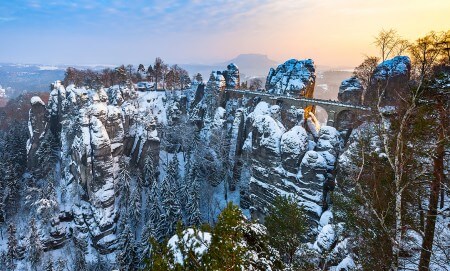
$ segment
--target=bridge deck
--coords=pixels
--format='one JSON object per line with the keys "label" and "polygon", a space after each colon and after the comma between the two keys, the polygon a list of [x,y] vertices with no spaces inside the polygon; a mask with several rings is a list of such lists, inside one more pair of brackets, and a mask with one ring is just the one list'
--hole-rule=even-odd
{"label": "bridge deck", "polygon": [[360,110],[365,110],[369,111],[371,109],[368,107],[351,104],[345,103],[329,100],[318,99],[312,98],[296,98],[289,96],[279,95],[269,94],[271,93],[258,92],[239,90],[231,89],[227,89],[226,91],[240,94],[244,95],[255,96],[253,97],[263,96],[270,99],[275,100],[288,100],[300,103],[307,103],[315,105],[333,106],[337,107],[353,109]]}

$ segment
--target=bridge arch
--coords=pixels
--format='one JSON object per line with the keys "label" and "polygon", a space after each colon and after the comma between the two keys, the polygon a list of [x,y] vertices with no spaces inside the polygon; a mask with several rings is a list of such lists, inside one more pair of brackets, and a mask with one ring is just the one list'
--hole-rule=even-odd
{"label": "bridge arch", "polygon": [[[322,113],[325,112],[327,116],[326,124],[329,126],[333,126],[339,130],[352,128],[359,112],[370,111],[370,108],[359,105],[344,103],[337,101],[300,97],[294,97],[282,95],[276,95],[264,92],[256,92],[233,89],[226,90],[226,99],[244,97],[253,98],[257,98],[270,104],[276,104],[288,108],[292,106],[305,109],[305,116],[308,116],[307,112],[311,110],[315,111],[314,108],[319,106],[323,108]],[[323,118],[319,119],[319,122],[323,123],[325,118],[324,116]]]}
{"label": "bridge arch", "polygon": [[347,110],[342,110],[336,113],[334,127],[339,130],[345,130],[350,129],[354,126],[354,122],[357,120],[356,112],[353,110],[345,109]]}

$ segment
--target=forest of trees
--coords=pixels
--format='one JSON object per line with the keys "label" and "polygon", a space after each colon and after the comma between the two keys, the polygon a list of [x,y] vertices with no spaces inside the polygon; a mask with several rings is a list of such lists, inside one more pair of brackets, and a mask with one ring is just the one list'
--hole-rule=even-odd
{"label": "forest of trees", "polygon": [[[143,64],[139,64],[137,68],[130,64],[128,65],[122,65],[113,69],[107,68],[99,72],[88,69],[77,69],[71,67],[67,68],[63,82],[65,86],[72,84],[76,86],[86,86],[90,88],[96,89],[101,86],[105,87],[109,87],[114,85],[135,83],[143,81],[154,83],[154,87],[160,89],[184,89],[190,86],[191,80],[187,71],[176,64],[170,66],[164,62],[161,58],[157,57],[155,60],[153,65],[150,65],[146,68]],[[198,81],[202,81],[201,75],[197,74],[194,78]]]}
{"label": "forest of trees", "polygon": [[[214,225],[203,224],[199,227],[192,227],[188,229],[183,229],[183,225],[179,223],[176,233],[177,237],[175,244],[166,241],[161,243],[151,240],[153,247],[147,261],[146,270],[275,270],[283,270],[287,267],[301,270],[307,266],[305,260],[293,256],[302,241],[306,239],[306,218],[304,210],[297,203],[295,198],[277,197],[267,217],[264,225],[249,221],[243,214],[240,208],[230,202],[222,211]],[[209,241],[198,237],[204,236],[205,232],[211,235]],[[199,250],[200,245],[206,247],[207,251]],[[192,234],[185,234],[190,230]]]}
{"label": "forest of trees", "polygon": [[[370,114],[361,117],[361,126],[353,130],[343,153],[345,164],[339,164],[336,188],[330,208],[334,215],[333,223],[343,228],[340,238],[348,240],[350,255],[362,270],[392,270],[409,269],[425,271],[437,266],[448,271],[450,258],[448,223],[443,217],[450,217],[450,184],[448,169],[450,142],[449,138],[450,92],[450,32],[432,32],[412,42],[406,41],[394,30],[383,30],[376,36],[375,44],[379,50],[379,56],[367,56],[353,72],[364,88],[362,99],[363,104],[372,108]],[[130,158],[123,155],[119,158],[117,190],[117,247],[114,263],[105,263],[99,255],[97,260],[86,262],[89,241],[71,235],[67,240],[73,247],[73,264],[76,270],[110,270],[114,265],[121,270],[326,270],[331,266],[326,255],[319,255],[304,245],[316,238],[308,234],[308,215],[295,197],[276,197],[262,224],[245,217],[239,207],[229,203],[216,218],[214,210],[201,211],[201,193],[208,194],[208,188],[222,183],[226,201],[229,191],[235,190],[234,161],[228,156],[231,147],[229,135],[223,127],[212,127],[218,104],[218,90],[211,81],[200,109],[205,110],[205,127],[209,127],[209,140],[202,140],[200,133],[188,116],[180,121],[158,126],[162,153],[159,165],[151,155],[145,156],[142,169],[130,163]],[[53,173],[60,147],[52,135],[45,136],[37,153],[40,168],[27,173],[27,119],[11,119],[0,132],[0,224],[5,231],[0,233],[6,247],[0,254],[0,269],[13,270],[18,262],[25,259],[34,270],[67,270],[67,261],[45,257],[44,246],[40,239],[41,227],[50,227],[52,216],[58,208],[57,191],[63,192]],[[155,88],[185,89],[193,82],[203,82],[202,74],[195,74],[191,79],[186,71],[177,65],[169,66],[157,57],[154,64],[146,67],[141,63],[136,69],[131,65],[100,71],[67,69],[64,84],[96,88],[147,81],[155,83]],[[412,64],[410,79],[399,84],[406,89],[393,108],[385,105],[385,95],[389,88],[389,74],[384,78],[374,78],[373,74],[381,62],[399,55],[409,55]],[[10,218],[25,210],[32,214],[26,236],[20,236]],[[244,89],[258,90],[264,86],[261,79],[255,78],[240,85]],[[166,99],[168,109],[179,108],[175,100]],[[376,97],[365,97],[369,88],[376,91]],[[176,240],[175,245],[168,240]]]}
{"label": "forest of trees", "polygon": [[[448,244],[449,236],[436,234],[442,227],[446,227],[444,220],[438,219],[439,215],[450,216],[448,204],[444,202],[450,195],[450,184],[443,165],[449,157],[449,124],[450,100],[448,87],[450,68],[450,32],[432,32],[413,42],[407,42],[400,37],[395,30],[382,30],[376,38],[375,43],[380,51],[380,57],[369,56],[355,70],[355,76],[360,79],[365,89],[375,84],[378,97],[373,101],[363,101],[374,109],[367,120],[370,126],[358,129],[352,138],[353,142],[349,147],[350,166],[341,169],[336,198],[339,220],[348,224],[348,233],[355,243],[355,252],[364,270],[398,270],[407,265],[419,270],[431,270],[430,263],[434,257],[433,265],[445,268],[450,261]],[[411,56],[411,80],[400,83],[409,90],[395,106],[395,113],[389,113],[383,106],[388,83],[371,82],[373,73],[379,62],[395,56],[405,54]],[[413,247],[420,247],[419,260],[409,257],[414,254]]]}

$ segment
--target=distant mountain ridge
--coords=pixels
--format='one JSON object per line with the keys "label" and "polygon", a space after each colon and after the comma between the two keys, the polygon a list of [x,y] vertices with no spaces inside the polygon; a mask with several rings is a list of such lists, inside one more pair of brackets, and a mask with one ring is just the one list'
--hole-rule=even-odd
{"label": "distant mountain ridge", "polygon": [[241,54],[236,57],[230,60],[223,62],[215,64],[208,65],[204,64],[181,64],[180,66],[184,68],[192,75],[197,73],[201,73],[205,80],[207,80],[211,71],[216,70],[223,70],[228,64],[232,63],[236,64],[239,68],[241,75],[243,75],[247,78],[252,77],[266,77],[271,67],[276,68],[279,63],[277,61],[269,59],[267,55],[261,54]]}
{"label": "distant mountain ridge", "polygon": [[267,55],[259,54],[240,54],[235,58],[223,63],[218,65],[228,65],[225,63],[235,63],[239,68],[242,73],[248,76],[267,76],[268,73],[271,67],[276,68],[279,63],[276,61],[269,59]]}

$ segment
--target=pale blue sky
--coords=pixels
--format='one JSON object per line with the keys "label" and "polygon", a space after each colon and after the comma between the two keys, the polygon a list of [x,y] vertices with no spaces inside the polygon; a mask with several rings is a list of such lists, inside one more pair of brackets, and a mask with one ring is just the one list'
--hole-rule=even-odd
{"label": "pale blue sky", "polygon": [[241,53],[263,53],[278,61],[290,58],[312,58],[321,65],[353,65],[358,63],[364,54],[374,52],[370,42],[381,28],[396,28],[408,38],[414,38],[431,30],[450,29],[450,1],[402,0],[338,0],[229,0],[209,1],[199,0],[185,1],[163,0],[114,0],[110,1],[76,0],[69,1],[57,0],[0,0],[0,62],[40,63],[51,64],[91,64],[150,63],[157,55],[173,63],[212,63],[230,59]]}

